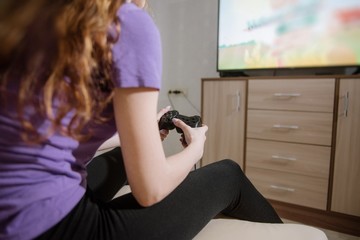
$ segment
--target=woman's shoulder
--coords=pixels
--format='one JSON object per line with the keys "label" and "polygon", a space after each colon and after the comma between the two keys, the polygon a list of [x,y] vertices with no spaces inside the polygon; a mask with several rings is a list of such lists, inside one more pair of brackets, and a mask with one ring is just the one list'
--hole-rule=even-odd
{"label": "woman's shoulder", "polygon": [[125,43],[129,43],[133,42],[140,43],[145,43],[151,41],[156,43],[157,46],[160,42],[160,36],[159,31],[152,17],[148,13],[147,11],[143,9],[138,7],[132,3],[124,3],[119,9],[117,15],[119,19],[120,23],[120,39]]}
{"label": "woman's shoulder", "polygon": [[150,87],[159,89],[161,80],[162,63],[161,40],[159,31],[151,16],[144,10],[131,3],[126,3],[121,6],[118,12],[118,16],[120,21],[120,32],[119,39],[114,45],[112,49],[113,53],[113,60],[114,82],[116,87]]}
{"label": "woman's shoulder", "polygon": [[121,22],[127,22],[132,20],[135,19],[139,21],[143,20],[148,21],[150,17],[148,13],[144,10],[136,6],[135,4],[131,3],[124,3],[119,9],[117,14]]}

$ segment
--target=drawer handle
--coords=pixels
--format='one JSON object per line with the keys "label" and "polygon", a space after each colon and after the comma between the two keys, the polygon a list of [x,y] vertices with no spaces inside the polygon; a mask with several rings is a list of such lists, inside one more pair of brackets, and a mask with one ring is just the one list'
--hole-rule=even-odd
{"label": "drawer handle", "polygon": [[347,93],[343,96],[339,98],[341,99],[343,98],[344,100],[344,104],[343,108],[344,108],[343,112],[339,114],[339,117],[346,117],[348,116],[349,106],[349,92],[345,92]]}
{"label": "drawer handle", "polygon": [[290,188],[281,186],[274,185],[270,185],[270,188],[275,190],[279,190],[289,192],[295,192],[295,189],[294,188]]}
{"label": "drawer handle", "polygon": [[348,117],[349,107],[349,92],[347,92],[346,95],[345,101],[346,99],[345,104],[345,108],[344,113],[345,117]]}
{"label": "drawer handle", "polygon": [[296,161],[297,159],[293,157],[287,157],[276,155],[272,155],[272,156],[271,158],[275,160],[281,160],[292,161]]}
{"label": "drawer handle", "polygon": [[239,112],[240,112],[241,108],[241,96],[240,91],[237,91],[236,94],[237,100],[237,104],[236,111]]}
{"label": "drawer handle", "polygon": [[272,126],[274,127],[272,128],[281,129],[285,129],[294,130],[299,129],[299,126],[295,125],[289,125],[276,124]]}
{"label": "drawer handle", "polygon": [[299,93],[274,93],[273,95],[274,97],[283,98],[288,98],[299,97],[302,95]]}

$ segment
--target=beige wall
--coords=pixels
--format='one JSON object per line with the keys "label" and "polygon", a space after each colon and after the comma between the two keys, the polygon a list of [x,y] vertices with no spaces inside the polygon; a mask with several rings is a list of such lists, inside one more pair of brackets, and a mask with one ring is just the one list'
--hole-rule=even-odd
{"label": "beige wall", "polygon": [[[184,97],[177,96],[173,96],[172,100],[175,107],[182,115],[192,115],[199,114],[196,110],[200,110],[201,77],[217,77],[216,64],[217,28],[217,0],[198,0],[194,1],[186,0],[150,0],[151,11],[158,26],[162,37],[163,51],[163,79],[162,88],[160,93],[159,108],[171,105],[166,95],[169,89],[179,88],[185,89],[188,99],[195,105],[196,111]],[[181,149],[180,142],[178,141],[179,135],[173,130],[165,143],[166,154],[174,153]]]}

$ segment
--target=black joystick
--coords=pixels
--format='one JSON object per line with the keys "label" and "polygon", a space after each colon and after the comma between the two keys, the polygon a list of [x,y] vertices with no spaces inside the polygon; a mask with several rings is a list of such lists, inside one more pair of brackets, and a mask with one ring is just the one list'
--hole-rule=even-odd
{"label": "black joystick", "polygon": [[189,126],[193,128],[199,127],[202,125],[201,118],[201,117],[196,115],[194,116],[189,116],[191,117],[180,115],[178,111],[174,110],[171,111],[169,111],[162,116],[159,122],[159,128],[160,130],[163,129],[171,130],[175,128],[176,128],[177,132],[182,134],[183,132],[181,128],[176,127],[172,121],[173,118],[176,118],[181,120]]}

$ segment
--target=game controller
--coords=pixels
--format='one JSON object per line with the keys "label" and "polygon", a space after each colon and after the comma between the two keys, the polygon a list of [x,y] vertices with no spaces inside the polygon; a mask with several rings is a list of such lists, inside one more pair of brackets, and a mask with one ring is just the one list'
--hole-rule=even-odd
{"label": "game controller", "polygon": [[199,127],[202,125],[201,118],[201,117],[196,115],[194,116],[189,116],[191,117],[180,115],[178,111],[174,110],[170,111],[169,111],[162,116],[159,122],[159,129],[161,130],[163,129],[172,130],[175,128],[178,133],[183,133],[182,129],[175,126],[173,122],[172,121],[173,118],[176,118],[181,120],[189,126],[193,128]]}

